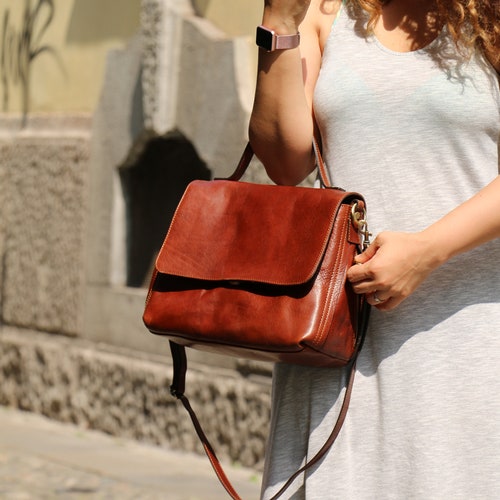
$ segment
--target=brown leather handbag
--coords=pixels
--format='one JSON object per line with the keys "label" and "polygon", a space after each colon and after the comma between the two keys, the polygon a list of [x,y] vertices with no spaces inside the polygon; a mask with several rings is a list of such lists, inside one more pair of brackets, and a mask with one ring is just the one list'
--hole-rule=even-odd
{"label": "brown leather handbag", "polygon": [[368,304],[353,292],[345,277],[357,254],[368,242],[365,205],[362,195],[332,187],[316,143],[314,145],[322,189],[258,184],[239,182],[254,153],[248,145],[236,170],[227,180],[193,181],[187,188],[178,206],[156,262],[143,317],[146,326],[153,333],[166,336],[170,341],[174,363],[174,379],[170,392],[182,401],[188,411],[217,475],[233,499],[239,498],[227,479],[184,394],[186,359],[184,346],[251,359],[328,367],[351,365],[348,386],[339,418],[330,438],[318,455],[292,477],[276,497],[280,495],[298,474],[318,461],[336,439],[346,413],[355,370],[355,359],[361,347],[368,319]]}

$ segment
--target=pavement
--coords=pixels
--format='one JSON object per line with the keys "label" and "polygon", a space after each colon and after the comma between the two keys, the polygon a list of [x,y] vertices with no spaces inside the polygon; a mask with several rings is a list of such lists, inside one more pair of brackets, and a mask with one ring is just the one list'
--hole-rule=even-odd
{"label": "pavement", "polygon": [[[229,497],[218,481],[207,459],[198,455],[173,451],[107,435],[99,432],[86,430],[79,427],[53,421],[39,415],[0,406],[0,499],[5,500],[162,500],[223,500]],[[259,499],[260,476],[256,471],[224,465],[226,472],[241,497],[246,500]]]}

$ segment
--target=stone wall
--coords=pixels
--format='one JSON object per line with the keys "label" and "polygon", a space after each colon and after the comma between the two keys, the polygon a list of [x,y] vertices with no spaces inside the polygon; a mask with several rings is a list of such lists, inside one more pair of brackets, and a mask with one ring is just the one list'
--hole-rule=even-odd
{"label": "stone wall", "polygon": [[75,335],[81,330],[83,319],[84,272],[81,265],[86,247],[85,232],[87,201],[90,120],[88,116],[51,116],[47,117],[31,117],[26,127],[20,129],[20,118],[5,118],[0,122],[1,188],[2,233],[0,249],[3,263],[1,281],[1,311],[3,323],[69,335]]}
{"label": "stone wall", "polygon": [[[168,393],[170,374],[167,340],[148,333],[141,320],[146,290],[138,278],[130,279],[129,229],[131,208],[122,183],[125,171],[151,175],[166,161],[165,170],[189,172],[187,156],[177,163],[175,148],[184,143],[183,151],[195,151],[200,167],[193,169],[193,176],[226,176],[234,169],[247,140],[247,126],[253,96],[255,48],[249,37],[229,37],[195,13],[190,0],[141,0],[141,32],[129,39],[127,46],[108,51],[98,106],[92,114],[57,113],[0,116],[0,402],[87,427],[185,450],[202,450],[185,411]],[[270,366],[191,351],[189,355],[188,394],[221,457],[250,466],[261,466],[269,416]],[[269,182],[260,164],[254,161],[246,179]],[[174,175],[164,181],[178,184],[168,191],[177,193],[190,179]]]}
{"label": "stone wall", "polygon": [[[74,339],[5,327],[0,337],[0,404],[18,407],[23,410],[39,413],[53,419],[103,431],[113,435],[131,438],[175,449],[203,452],[184,407],[169,392],[171,367],[168,360],[140,354]],[[261,468],[269,417],[269,378],[254,376],[245,378],[231,370],[214,370],[197,364],[189,370],[186,394],[190,399],[219,458],[255,468]]]}

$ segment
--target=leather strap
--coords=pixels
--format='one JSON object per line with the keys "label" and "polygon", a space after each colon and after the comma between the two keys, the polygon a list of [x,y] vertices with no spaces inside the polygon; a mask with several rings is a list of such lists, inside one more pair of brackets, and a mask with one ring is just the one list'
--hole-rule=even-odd
{"label": "leather strap", "polygon": [[184,394],[185,386],[185,377],[187,369],[187,361],[185,348],[171,341],[169,341],[173,360],[174,370],[174,375],[172,384],[170,388],[171,394],[181,401],[190,416],[197,434],[204,448],[206,454],[219,480],[231,497],[235,500],[242,500],[239,496],[227,477],[216,455],[214,450],[205,434],[193,409],[192,408],[188,399]]}
{"label": "leather strap", "polygon": [[[206,454],[219,480],[233,500],[242,500],[227,477],[211,445],[202,428],[196,415],[184,393],[185,389],[185,379],[187,368],[187,361],[185,347],[170,341],[170,345],[173,362],[173,380],[170,390],[171,394],[181,401],[189,414],[197,434],[203,445]],[[345,392],[339,415],[330,435],[322,447],[311,460],[293,474],[276,494],[269,500],[276,500],[284,493],[298,476],[320,461],[332,446],[339,434],[347,414],[351,396],[356,370],[356,364],[357,358],[363,344],[367,329],[370,310],[368,302],[363,297],[358,327],[359,331],[357,350],[349,365],[349,374]]]}
{"label": "leather strap", "polygon": [[[241,157],[235,170],[229,177],[225,178],[226,180],[239,181],[247,169],[254,155],[254,153],[251,144],[248,142]],[[321,154],[320,148],[316,139],[317,138],[313,138],[313,149],[320,180],[323,187],[331,187],[332,185],[328,175],[328,171]]]}

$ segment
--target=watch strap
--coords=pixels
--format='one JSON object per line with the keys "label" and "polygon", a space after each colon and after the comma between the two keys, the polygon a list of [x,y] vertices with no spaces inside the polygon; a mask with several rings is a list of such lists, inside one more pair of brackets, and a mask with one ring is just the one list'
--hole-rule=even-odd
{"label": "watch strap", "polygon": [[292,49],[298,47],[300,43],[300,32],[295,34],[287,35],[275,35],[276,39],[275,50],[281,50]]}

